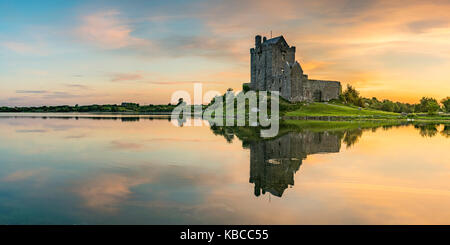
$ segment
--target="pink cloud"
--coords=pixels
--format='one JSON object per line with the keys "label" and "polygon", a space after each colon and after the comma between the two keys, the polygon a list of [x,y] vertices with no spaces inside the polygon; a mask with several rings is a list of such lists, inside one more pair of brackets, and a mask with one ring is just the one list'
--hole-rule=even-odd
{"label": "pink cloud", "polygon": [[82,25],[77,29],[77,33],[81,39],[90,42],[99,47],[107,49],[116,49],[129,46],[142,45],[148,45],[151,43],[146,40],[134,37],[130,34],[133,30],[124,20],[120,19],[120,12],[113,10],[111,11],[101,12],[82,17]]}
{"label": "pink cloud", "polygon": [[90,208],[103,210],[108,212],[112,212],[117,211],[119,203],[127,199],[128,196],[132,193],[130,190],[131,187],[145,183],[147,180],[142,178],[138,179],[127,178],[123,176],[112,174],[103,174],[105,175],[98,176],[94,179],[82,184],[76,191],[85,201],[85,205]]}

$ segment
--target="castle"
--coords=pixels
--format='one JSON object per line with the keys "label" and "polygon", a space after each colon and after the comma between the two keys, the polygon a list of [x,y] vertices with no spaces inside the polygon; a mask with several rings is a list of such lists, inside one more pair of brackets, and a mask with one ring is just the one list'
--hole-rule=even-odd
{"label": "castle", "polygon": [[251,84],[246,84],[251,90],[260,91],[279,91],[281,97],[291,102],[306,101],[328,101],[332,99],[337,99],[341,92],[341,86],[340,82],[334,81],[314,80],[308,79],[308,75],[304,74],[301,66],[295,59],[295,54],[296,48],[293,46],[289,46],[283,36],[267,39],[264,37],[261,41],[261,35],[255,36],[255,47],[250,49],[251,57]]}

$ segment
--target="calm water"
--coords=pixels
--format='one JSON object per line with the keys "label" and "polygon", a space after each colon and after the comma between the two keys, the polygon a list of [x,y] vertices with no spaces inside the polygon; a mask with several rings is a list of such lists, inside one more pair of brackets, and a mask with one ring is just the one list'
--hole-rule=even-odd
{"label": "calm water", "polygon": [[450,128],[443,125],[409,126],[335,132],[312,132],[305,130],[286,133],[276,139],[263,140],[238,132],[202,127],[175,127],[165,118],[96,116],[71,117],[43,116],[26,117],[22,114],[2,114],[0,118],[0,224],[450,224]]}

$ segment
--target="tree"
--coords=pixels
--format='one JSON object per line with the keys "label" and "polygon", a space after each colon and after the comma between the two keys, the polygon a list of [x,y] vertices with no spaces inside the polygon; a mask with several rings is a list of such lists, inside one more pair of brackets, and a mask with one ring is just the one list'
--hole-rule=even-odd
{"label": "tree", "polygon": [[439,103],[438,105],[437,101],[429,100],[431,101],[428,101],[425,108],[426,108],[427,113],[431,115],[436,114],[436,113],[440,108]]}
{"label": "tree", "polygon": [[443,106],[444,111],[446,112],[450,112],[450,97],[447,97],[443,99],[442,98],[441,102]]}
{"label": "tree", "polygon": [[388,100],[384,100],[382,103],[381,110],[390,112],[394,112],[395,110],[395,105],[392,101]]}
{"label": "tree", "polygon": [[347,88],[342,94],[340,97],[341,101],[348,104],[352,104],[357,106],[364,107],[364,102],[363,98],[361,98],[358,91],[350,85],[348,83]]}
{"label": "tree", "polygon": [[419,108],[418,108],[420,112],[427,112],[432,114],[433,113],[437,112],[440,108],[440,107],[436,99],[429,97],[422,97],[422,98],[420,101]]}

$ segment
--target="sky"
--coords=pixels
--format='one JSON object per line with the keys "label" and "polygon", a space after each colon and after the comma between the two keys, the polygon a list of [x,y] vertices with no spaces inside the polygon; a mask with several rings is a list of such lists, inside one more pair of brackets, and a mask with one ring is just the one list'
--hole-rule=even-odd
{"label": "sky", "polygon": [[133,1],[69,1],[65,0],[17,1],[0,0],[0,106],[74,105],[120,103],[125,101],[146,104],[165,104],[170,102],[172,93],[178,90],[193,91],[193,83],[202,83],[204,92],[211,90],[223,92],[228,88],[240,91],[242,83],[250,81],[250,61],[249,50],[254,44],[254,36],[258,34],[269,37],[283,35],[289,44],[297,48],[296,58],[311,79],[340,80],[345,88],[348,83],[357,88],[363,96],[413,103],[418,102],[422,96],[434,97],[439,100],[450,95],[450,1],[405,1],[331,0],[309,1],[288,0],[284,1],[249,0]]}

